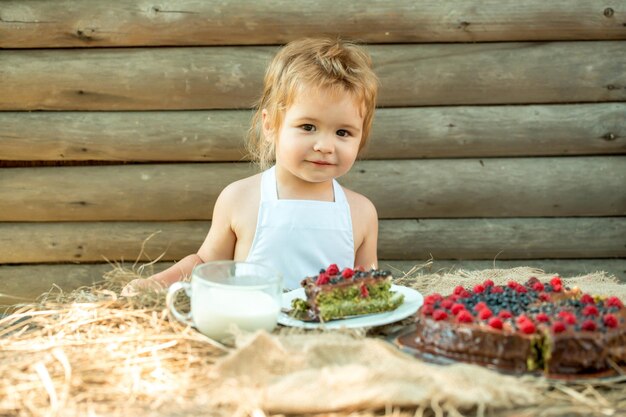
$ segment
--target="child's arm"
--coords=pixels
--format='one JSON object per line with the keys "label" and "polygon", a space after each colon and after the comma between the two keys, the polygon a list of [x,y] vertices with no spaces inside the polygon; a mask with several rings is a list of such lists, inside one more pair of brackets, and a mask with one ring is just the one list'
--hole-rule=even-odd
{"label": "child's arm", "polygon": [[378,264],[377,255],[378,225],[378,216],[374,205],[366,197],[360,196],[350,202],[353,221],[353,232],[357,240],[354,242],[359,245],[356,250],[355,257],[355,267],[361,266],[365,268],[377,268]]}
{"label": "child's arm", "polygon": [[236,199],[236,191],[229,185],[222,192],[218,198],[214,208],[211,227],[203,243],[197,253],[188,255],[172,266],[165,270],[153,275],[146,279],[136,279],[130,282],[122,291],[122,295],[128,296],[136,294],[139,289],[151,288],[156,289],[168,287],[173,283],[191,275],[192,270],[196,265],[215,260],[233,260],[236,236],[231,227],[231,214],[233,210],[233,203]]}

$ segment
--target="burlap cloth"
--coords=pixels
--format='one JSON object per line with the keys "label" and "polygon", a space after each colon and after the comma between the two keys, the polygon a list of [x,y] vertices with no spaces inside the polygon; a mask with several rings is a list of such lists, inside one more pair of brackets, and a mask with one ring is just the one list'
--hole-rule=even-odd
{"label": "burlap cloth", "polygon": [[[235,345],[221,348],[196,331],[168,318],[162,295],[156,294],[150,302],[118,297],[119,289],[137,274],[129,273],[116,278],[109,277],[103,287],[83,289],[61,297],[46,296],[39,304],[23,307],[0,321],[0,416],[168,416],[191,415],[232,416],[327,413],[334,412],[338,416],[403,415],[500,415],[507,410],[525,410],[515,416],[594,415],[618,416],[626,407],[626,376],[608,386],[601,381],[575,385],[553,382],[541,377],[504,375],[475,365],[457,364],[446,366],[428,364],[403,353],[384,338],[390,331],[412,322],[411,317],[393,325],[361,330],[328,331],[279,328],[273,333],[239,334]],[[469,287],[488,278],[502,284],[510,279],[522,281],[532,276],[547,280],[553,276],[527,267],[507,270],[457,271],[453,273],[423,274],[419,269],[406,275],[395,272],[396,283],[414,288],[426,295],[433,292],[448,293],[458,284]],[[626,287],[603,272],[565,279],[567,284],[595,294],[616,295],[626,301]]]}

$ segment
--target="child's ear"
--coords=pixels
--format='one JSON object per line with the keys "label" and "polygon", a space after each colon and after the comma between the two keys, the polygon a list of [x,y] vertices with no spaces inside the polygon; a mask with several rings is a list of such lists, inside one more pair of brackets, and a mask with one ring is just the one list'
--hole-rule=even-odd
{"label": "child's ear", "polygon": [[267,141],[272,141],[273,136],[274,132],[273,131],[272,124],[269,118],[269,114],[267,110],[263,108],[262,113],[262,127],[264,138]]}

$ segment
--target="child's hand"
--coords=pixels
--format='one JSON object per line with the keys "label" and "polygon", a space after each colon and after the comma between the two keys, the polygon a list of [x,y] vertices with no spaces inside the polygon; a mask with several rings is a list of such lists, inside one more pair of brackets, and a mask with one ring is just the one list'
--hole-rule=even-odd
{"label": "child's hand", "polygon": [[121,292],[121,296],[130,297],[135,296],[142,292],[151,291],[160,291],[165,287],[158,282],[154,280],[150,279],[139,278],[131,281],[123,288]]}

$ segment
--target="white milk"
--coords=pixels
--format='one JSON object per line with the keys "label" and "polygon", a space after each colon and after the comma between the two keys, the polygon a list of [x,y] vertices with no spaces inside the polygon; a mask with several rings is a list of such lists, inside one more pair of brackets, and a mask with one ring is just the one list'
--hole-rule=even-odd
{"label": "white milk", "polygon": [[223,288],[198,285],[193,288],[193,292],[191,309],[195,326],[201,333],[218,340],[227,336],[231,324],[235,324],[241,329],[250,331],[261,329],[272,331],[276,325],[280,307],[276,300],[268,294],[258,290],[231,290]]}

